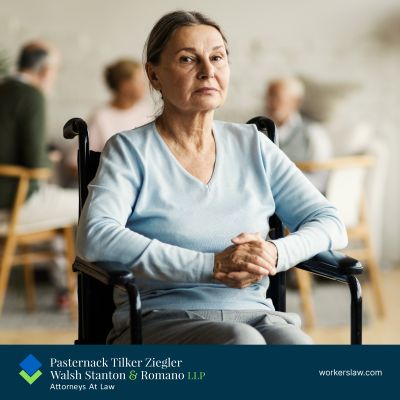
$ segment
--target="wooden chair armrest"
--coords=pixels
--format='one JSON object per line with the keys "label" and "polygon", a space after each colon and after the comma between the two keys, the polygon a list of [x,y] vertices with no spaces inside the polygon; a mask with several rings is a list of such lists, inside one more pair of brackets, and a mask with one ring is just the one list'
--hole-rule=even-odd
{"label": "wooden chair armrest", "polygon": [[356,167],[371,167],[375,165],[375,157],[371,155],[361,155],[357,156],[343,157],[333,158],[324,162],[308,161],[295,163],[298,168],[303,172],[319,170],[330,170],[343,168]]}
{"label": "wooden chair armrest", "polygon": [[33,179],[46,180],[50,178],[52,174],[52,172],[50,169],[46,168],[39,168],[37,169],[28,169],[29,177],[31,179]]}
{"label": "wooden chair armrest", "polygon": [[38,179],[45,180],[51,178],[51,170],[44,168],[31,169],[19,166],[14,165],[10,165],[0,164],[0,176],[3,176],[20,178],[24,177],[30,179]]}

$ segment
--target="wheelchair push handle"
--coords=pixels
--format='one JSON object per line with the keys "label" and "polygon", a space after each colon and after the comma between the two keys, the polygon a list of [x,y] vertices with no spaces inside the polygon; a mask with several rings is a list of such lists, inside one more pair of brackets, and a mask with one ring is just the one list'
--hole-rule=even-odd
{"label": "wheelchair push handle", "polygon": [[88,130],[86,122],[83,119],[79,118],[72,118],[64,125],[63,130],[63,134],[64,138],[68,139],[72,139],[79,134],[84,135],[88,133]]}
{"label": "wheelchair push handle", "polygon": [[63,126],[63,136],[67,139],[72,139],[76,136],[78,136],[79,142],[78,163],[79,185],[79,215],[80,215],[84,204],[88,195],[88,189],[87,187],[91,180],[89,171],[90,167],[89,133],[87,124],[82,118],[72,118]]}
{"label": "wheelchair push handle", "polygon": [[261,116],[253,118],[246,123],[248,124],[255,124],[258,130],[262,132],[267,135],[269,139],[279,147],[279,142],[276,127],[274,122],[270,119],[266,117],[262,117]]}

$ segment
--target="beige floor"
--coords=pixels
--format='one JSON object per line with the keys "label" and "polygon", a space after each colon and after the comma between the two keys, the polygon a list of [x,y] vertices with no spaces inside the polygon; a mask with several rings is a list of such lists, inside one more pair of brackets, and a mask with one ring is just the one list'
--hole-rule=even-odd
{"label": "beige floor", "polygon": [[[370,310],[371,317],[371,321],[370,325],[363,328],[363,344],[400,344],[400,313],[399,309],[400,303],[400,268],[396,268],[382,275],[387,311],[384,318],[377,318],[373,305],[370,289],[368,284],[362,284],[364,305]],[[0,344],[72,344],[77,337],[76,330],[24,330],[22,331],[0,330]],[[350,344],[350,328],[339,327],[337,328],[321,328],[317,327],[312,329],[304,329],[314,340],[316,344]]]}

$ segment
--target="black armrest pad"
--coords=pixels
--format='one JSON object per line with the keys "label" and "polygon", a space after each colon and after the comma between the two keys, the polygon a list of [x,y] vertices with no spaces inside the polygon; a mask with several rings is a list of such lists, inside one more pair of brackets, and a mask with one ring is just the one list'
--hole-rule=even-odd
{"label": "black armrest pad", "polygon": [[73,265],[75,269],[81,272],[85,273],[102,282],[108,285],[124,285],[128,283],[135,283],[135,278],[133,274],[126,265],[118,262],[111,262],[107,261],[99,262],[89,262],[84,260],[77,257]]}
{"label": "black armrest pad", "polygon": [[326,251],[318,254],[312,258],[297,265],[295,267],[311,272],[336,279],[344,280],[344,277],[348,275],[355,275],[362,274],[363,268],[360,262],[354,259],[336,251]]}

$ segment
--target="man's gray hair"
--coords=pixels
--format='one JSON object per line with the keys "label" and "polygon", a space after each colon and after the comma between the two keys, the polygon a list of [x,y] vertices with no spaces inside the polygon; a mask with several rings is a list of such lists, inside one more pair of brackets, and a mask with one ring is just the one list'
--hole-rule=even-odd
{"label": "man's gray hair", "polygon": [[45,41],[38,40],[27,43],[23,47],[19,55],[17,63],[18,70],[22,71],[23,70],[33,71],[34,72],[39,73],[46,67],[55,62],[56,62],[57,58],[56,53],[58,54],[58,49],[53,45]]}
{"label": "man's gray hair", "polygon": [[305,92],[305,86],[303,82],[298,78],[293,76],[287,76],[285,77],[277,78],[271,81],[269,85],[278,84],[282,84],[289,89],[289,90],[293,97],[297,98],[297,99],[301,100],[304,98]]}

